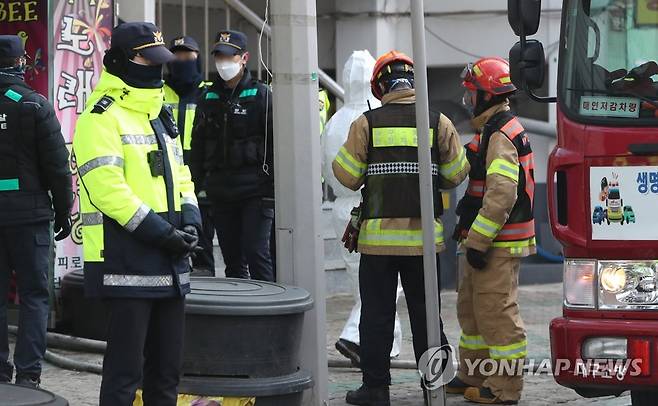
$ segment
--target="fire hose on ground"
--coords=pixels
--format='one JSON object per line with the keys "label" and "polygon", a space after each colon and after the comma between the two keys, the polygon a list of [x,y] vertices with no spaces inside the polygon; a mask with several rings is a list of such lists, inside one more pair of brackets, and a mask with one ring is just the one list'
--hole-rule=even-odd
{"label": "fire hose on ground", "polygon": [[[59,333],[47,332],[47,342],[48,348],[56,348],[74,352],[100,354],[104,354],[106,347],[106,342],[61,334]],[[60,368],[70,370],[98,374],[102,374],[102,365],[78,360],[56,353],[48,349],[45,354],[44,360]],[[412,370],[417,370],[416,361],[392,359],[391,362],[391,369]],[[346,359],[340,359],[330,358],[328,361],[328,367],[333,368],[353,368],[351,361]],[[542,366],[542,360],[532,360],[533,372],[536,372]],[[10,325],[8,328],[9,333],[13,335],[17,335],[18,327]],[[546,370],[541,373],[547,373]]]}

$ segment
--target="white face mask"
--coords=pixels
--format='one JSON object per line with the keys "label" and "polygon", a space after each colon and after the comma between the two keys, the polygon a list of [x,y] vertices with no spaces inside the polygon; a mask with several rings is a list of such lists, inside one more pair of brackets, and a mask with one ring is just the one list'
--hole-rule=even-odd
{"label": "white face mask", "polygon": [[239,62],[229,61],[222,61],[220,62],[216,62],[216,67],[218,72],[220,76],[224,81],[228,81],[236,77],[239,73],[242,67],[242,66]]}

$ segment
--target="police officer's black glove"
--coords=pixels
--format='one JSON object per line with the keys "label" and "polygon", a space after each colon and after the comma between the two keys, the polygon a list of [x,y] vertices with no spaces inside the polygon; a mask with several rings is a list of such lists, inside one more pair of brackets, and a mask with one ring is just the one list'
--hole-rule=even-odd
{"label": "police officer's black glove", "polygon": [[192,236],[184,231],[175,229],[173,226],[161,242],[162,249],[163,248],[174,256],[184,256],[192,252],[193,248],[191,243],[187,241],[192,239]]}
{"label": "police officer's black glove", "polygon": [[199,240],[199,233],[196,227],[191,225],[187,225],[183,227],[183,232],[187,235],[183,235],[183,237],[190,245],[190,252],[196,252]]}
{"label": "police officer's black glove", "polygon": [[487,263],[486,253],[468,247],[466,254],[466,258],[468,263],[475,269],[481,270],[486,267]]}
{"label": "police officer's black glove", "polygon": [[55,241],[59,241],[64,239],[69,236],[72,230],[72,225],[70,217],[68,213],[62,214],[56,214],[55,219],[54,227],[55,237],[54,236]]}

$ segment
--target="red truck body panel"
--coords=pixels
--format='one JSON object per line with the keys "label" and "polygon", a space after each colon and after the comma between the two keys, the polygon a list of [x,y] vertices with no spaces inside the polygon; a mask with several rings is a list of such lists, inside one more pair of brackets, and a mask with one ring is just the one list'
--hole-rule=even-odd
{"label": "red truck body panel", "polygon": [[[658,156],[634,156],[629,151],[629,144],[658,143],[658,128],[618,127],[609,127],[581,124],[567,118],[558,105],[558,143],[550,155],[547,179],[549,205],[549,216],[554,236],[563,244],[565,258],[637,260],[658,259],[658,241],[624,241],[592,240],[592,228],[590,200],[590,166],[631,166],[658,165]],[[555,380],[562,385],[573,388],[618,391],[658,387],[658,311],[575,310],[564,308],[563,317],[554,319],[550,324],[551,349],[553,364],[559,359],[570,361],[571,369],[567,371],[554,371]],[[585,339],[599,336],[648,339],[650,351],[650,372],[648,376],[625,376],[621,379],[578,374],[573,365],[582,358],[581,348]],[[567,207],[561,207],[563,215],[558,219],[558,206],[560,201]],[[561,181],[556,183],[557,172],[562,172]]]}

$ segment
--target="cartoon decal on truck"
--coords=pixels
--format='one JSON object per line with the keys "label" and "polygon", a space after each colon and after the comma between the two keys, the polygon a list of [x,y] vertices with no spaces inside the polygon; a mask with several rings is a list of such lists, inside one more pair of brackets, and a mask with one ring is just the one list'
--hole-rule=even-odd
{"label": "cartoon decal on truck", "polygon": [[623,210],[624,220],[627,223],[635,223],[635,215],[633,211],[632,206],[624,206]]}
{"label": "cartoon decal on truck", "polygon": [[605,219],[605,213],[602,207],[600,206],[595,206],[594,211],[592,217],[592,223],[595,224],[602,224]]}
{"label": "cartoon decal on truck", "polygon": [[[624,201],[621,196],[619,179],[619,175],[613,172],[611,178],[603,177],[600,183],[599,201],[603,204],[594,206],[592,216],[592,223],[601,225],[604,221],[609,225],[612,223],[618,223],[622,225],[631,223],[635,223],[635,214],[631,206],[628,205],[624,206]],[[605,208],[601,207],[605,204]]]}

